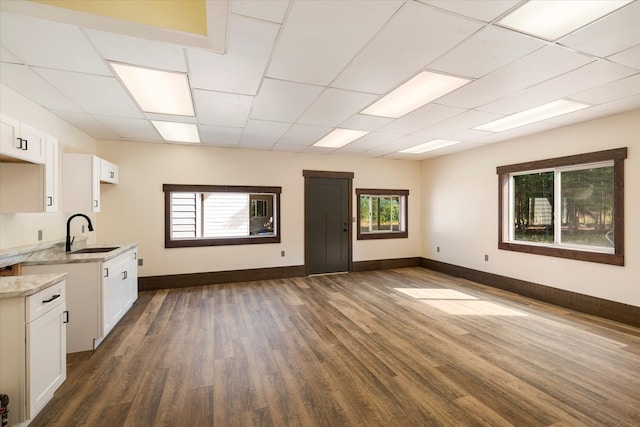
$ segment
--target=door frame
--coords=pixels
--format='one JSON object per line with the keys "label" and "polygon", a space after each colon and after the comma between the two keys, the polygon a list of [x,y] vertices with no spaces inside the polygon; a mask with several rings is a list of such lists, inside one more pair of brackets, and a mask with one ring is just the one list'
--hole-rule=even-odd
{"label": "door frame", "polygon": [[310,193],[309,189],[310,185],[310,178],[326,178],[347,179],[348,183],[348,237],[348,272],[352,272],[352,260],[353,232],[352,228],[353,220],[353,184],[354,172],[327,171],[307,170],[303,170],[304,182],[305,187],[304,192],[304,255],[305,263],[304,268],[306,277],[309,275],[309,238],[308,234],[309,224],[309,201]]}

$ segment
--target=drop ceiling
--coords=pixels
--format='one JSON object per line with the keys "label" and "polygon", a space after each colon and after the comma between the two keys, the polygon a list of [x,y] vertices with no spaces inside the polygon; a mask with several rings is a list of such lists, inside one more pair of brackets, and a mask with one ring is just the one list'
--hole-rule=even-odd
{"label": "drop ceiling", "polygon": [[[23,0],[1,0],[0,5],[0,82],[97,139],[165,143],[150,121],[163,120],[198,124],[202,146],[403,159],[421,159],[468,149],[616,113],[640,108],[640,1],[633,2],[557,40],[547,41],[500,26],[497,21],[526,2],[517,0],[485,1],[245,0],[207,2],[209,26],[224,30],[222,51],[193,42],[181,32],[169,31],[161,37],[141,23],[110,27],[95,25],[95,19],[64,19],[69,12],[55,7],[55,21],[45,13],[30,13]],[[156,69],[188,73],[196,117],[165,116],[143,112],[113,73],[108,60]],[[365,115],[360,112],[423,70],[469,79],[469,83],[398,119]],[[502,132],[480,131],[479,125],[560,99],[589,103],[589,108]],[[312,145],[336,128],[370,131],[367,135],[338,149]],[[436,139],[455,140],[462,143],[422,154],[404,154],[399,151]]]}

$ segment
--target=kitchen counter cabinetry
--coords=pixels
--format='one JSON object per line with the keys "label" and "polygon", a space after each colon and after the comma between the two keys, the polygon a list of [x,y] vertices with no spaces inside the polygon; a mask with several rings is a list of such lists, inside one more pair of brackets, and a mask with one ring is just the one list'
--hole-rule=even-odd
{"label": "kitchen counter cabinetry", "polygon": [[60,275],[60,279],[54,284],[31,295],[0,298],[0,372],[0,390],[10,396],[9,425],[26,426],[33,419],[52,397],[54,393],[66,378],[66,323],[69,317],[66,311],[66,292],[64,275]]}
{"label": "kitchen counter cabinetry", "polygon": [[46,135],[43,143],[45,148],[45,159],[44,164],[24,163],[12,163],[6,162],[0,163],[0,212],[23,213],[57,212],[59,199],[58,182],[59,171],[58,150],[58,139],[50,135]]}
{"label": "kitchen counter cabinetry", "polygon": [[137,269],[137,247],[134,246],[107,260],[76,260],[72,262],[61,261],[57,263],[48,262],[36,265],[23,264],[22,269],[25,274],[33,274],[63,272],[67,272],[67,306],[72,316],[68,325],[67,338],[67,352],[71,353],[96,349],[117,323],[131,307],[138,296]]}
{"label": "kitchen counter cabinetry", "polygon": [[0,125],[1,129],[0,138],[0,156],[6,156],[11,159],[16,159],[29,162],[41,164],[45,162],[45,133],[8,116],[0,115]]}

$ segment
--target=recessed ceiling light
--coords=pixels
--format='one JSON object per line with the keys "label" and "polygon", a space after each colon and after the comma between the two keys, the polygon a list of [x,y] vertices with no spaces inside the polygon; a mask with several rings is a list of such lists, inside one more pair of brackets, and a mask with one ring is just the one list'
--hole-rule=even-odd
{"label": "recessed ceiling light", "polygon": [[427,152],[432,151],[460,143],[461,141],[444,140],[440,139],[436,139],[426,143],[403,150],[400,151],[400,153],[415,154],[421,154]]}
{"label": "recessed ceiling light", "polygon": [[502,19],[498,23],[504,26],[551,41],[555,40],[616,10],[632,1],[630,0],[613,1],[615,0],[595,1],[555,0],[553,1],[529,1]]}
{"label": "recessed ceiling light", "polygon": [[527,110],[507,116],[502,118],[473,128],[474,129],[495,132],[500,132],[528,124],[565,114],[590,107],[590,105],[562,99]]}
{"label": "recessed ceiling light", "polygon": [[369,133],[368,131],[354,130],[337,128],[312,145],[318,147],[322,147],[339,148],[344,146]]}
{"label": "recessed ceiling light", "polygon": [[196,124],[152,120],[151,122],[161,135],[165,141],[192,143],[201,143],[199,136],[198,129]]}
{"label": "recessed ceiling light", "polygon": [[156,70],[112,62],[111,66],[144,112],[188,116],[195,116],[189,81],[186,74]]}
{"label": "recessed ceiling light", "polygon": [[427,71],[423,71],[370,106],[365,109],[360,113],[365,114],[393,118],[398,118],[470,82],[471,80]]}

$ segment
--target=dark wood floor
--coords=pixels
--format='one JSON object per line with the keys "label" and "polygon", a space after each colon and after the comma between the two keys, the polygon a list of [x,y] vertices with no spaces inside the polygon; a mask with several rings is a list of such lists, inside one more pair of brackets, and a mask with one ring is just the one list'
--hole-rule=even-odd
{"label": "dark wood floor", "polygon": [[70,355],[68,379],[31,426],[413,426],[464,425],[511,426],[638,426],[640,422],[640,329],[555,307],[420,268],[403,269],[143,292],[137,303],[97,351]]}

